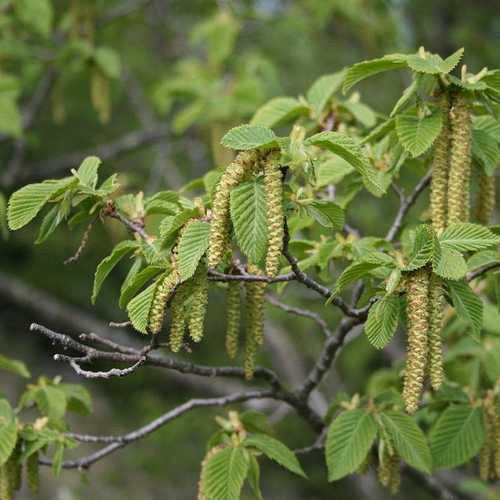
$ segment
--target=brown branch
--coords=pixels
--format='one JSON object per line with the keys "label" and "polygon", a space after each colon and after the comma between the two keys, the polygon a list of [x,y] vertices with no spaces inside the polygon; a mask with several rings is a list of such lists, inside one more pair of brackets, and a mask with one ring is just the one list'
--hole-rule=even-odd
{"label": "brown branch", "polygon": [[470,282],[471,281],[479,277],[492,270],[494,270],[500,268],[500,262],[494,262],[485,265],[466,274],[466,280]]}

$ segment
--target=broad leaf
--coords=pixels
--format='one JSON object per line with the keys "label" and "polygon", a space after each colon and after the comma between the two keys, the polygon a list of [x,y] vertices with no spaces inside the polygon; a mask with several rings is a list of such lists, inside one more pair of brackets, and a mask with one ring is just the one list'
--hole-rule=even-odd
{"label": "broad leaf", "polygon": [[447,227],[439,237],[439,241],[442,247],[447,247],[460,252],[482,250],[500,243],[500,238],[487,228],[478,224],[466,223],[455,223]]}
{"label": "broad leaf", "polygon": [[149,315],[156,290],[157,282],[154,282],[128,302],[127,309],[128,315],[133,327],[138,331],[144,334],[148,334],[147,329],[149,319]]}
{"label": "broad leaf", "polygon": [[276,137],[273,131],[266,127],[259,125],[241,125],[228,131],[222,139],[221,144],[227,148],[239,150],[247,150],[261,148],[267,148],[276,145]]}
{"label": "broad leaf", "polygon": [[294,473],[303,477],[307,477],[294,453],[286,446],[281,442],[265,434],[254,434],[249,437],[243,443],[245,447],[252,447],[257,449],[263,453],[269,458]]}
{"label": "broad leaf", "polygon": [[447,284],[454,307],[458,316],[466,322],[469,326],[473,337],[479,340],[479,337],[483,322],[483,303],[480,297],[474,293],[468,284],[464,282],[452,281],[448,281]]}
{"label": "broad leaf", "polygon": [[463,56],[464,49],[461,48],[444,60],[439,55],[426,52],[424,57],[420,53],[409,55],[407,59],[408,66],[415,71],[430,74],[438,74],[442,73],[446,74],[453,70]]}
{"label": "broad leaf", "polygon": [[414,157],[420,156],[430,148],[440,132],[442,125],[442,115],[438,110],[432,114],[427,116],[419,116],[418,112],[414,112],[402,114],[396,117],[396,132],[403,148],[407,151]]}
{"label": "broad leaf", "polygon": [[200,260],[208,248],[210,228],[208,223],[200,221],[194,221],[189,224],[182,233],[178,246],[178,264],[181,281],[185,281],[193,276]]}
{"label": "broad leaf", "polygon": [[475,158],[477,158],[479,162],[483,167],[486,174],[492,176],[498,164],[498,159],[500,155],[500,148],[498,144],[498,139],[496,139],[484,130],[473,129],[472,134],[472,152]]}
{"label": "broad leaf", "polygon": [[377,434],[377,426],[372,415],[360,409],[343,412],[333,421],[328,430],[325,448],[325,453],[328,471],[328,480],[331,481],[337,480],[347,475],[356,471],[363,461],[368,453],[374,441]]}
{"label": "broad leaf", "polygon": [[17,439],[17,425],[14,412],[6,399],[0,399],[0,466],[2,466],[8,459],[15,447]]}
{"label": "broad leaf", "polygon": [[332,74],[320,76],[310,87],[306,94],[306,98],[314,113],[315,117],[319,117],[323,111],[326,105],[333,95],[341,87],[345,74],[345,70],[340,71]]}
{"label": "broad leaf", "polygon": [[128,303],[147,281],[154,277],[164,270],[164,268],[155,265],[151,265],[146,267],[135,275],[130,281],[124,283],[121,290],[119,302],[119,308],[125,308]]}
{"label": "broad leaf", "polygon": [[333,202],[325,200],[316,200],[306,207],[308,212],[318,223],[320,223],[322,226],[338,230],[343,230],[345,219],[343,209]]}
{"label": "broad leaf", "polygon": [[308,111],[306,106],[297,99],[289,97],[277,97],[269,101],[257,110],[252,119],[249,125],[258,125],[266,127],[274,127],[289,121],[302,114],[304,114]]}
{"label": "broad leaf", "polygon": [[367,337],[371,344],[378,349],[383,348],[392,338],[397,328],[398,324],[400,305],[398,296],[389,295],[377,301],[370,309],[367,320],[364,326],[364,330]]}
{"label": "broad leaf", "polygon": [[484,441],[485,435],[483,423],[483,412],[481,408],[474,408],[467,404],[462,405],[451,405],[444,411],[432,429],[429,437],[431,450],[435,469],[450,468],[454,468],[467,462],[478,453],[481,448]]}
{"label": "broad leaf", "polygon": [[423,472],[427,473],[431,473],[431,454],[425,436],[412,417],[401,412],[388,410],[380,415],[383,424],[389,436],[394,447],[403,460],[404,460],[410,465]]}
{"label": "broad leaf", "polygon": [[464,277],[467,272],[467,265],[461,253],[447,246],[441,247],[439,244],[434,246],[433,264],[432,264],[434,272],[445,279],[458,280]]}
{"label": "broad leaf", "polygon": [[238,243],[241,249],[252,263],[257,263],[264,257],[267,247],[267,211],[266,196],[262,180],[253,180],[242,183],[231,191],[230,200],[230,210],[231,218]]}

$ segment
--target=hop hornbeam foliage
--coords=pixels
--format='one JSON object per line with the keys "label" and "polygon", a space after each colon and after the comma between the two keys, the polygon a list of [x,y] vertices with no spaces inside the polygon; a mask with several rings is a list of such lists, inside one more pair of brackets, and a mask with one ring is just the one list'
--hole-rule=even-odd
{"label": "hop hornbeam foliage", "polygon": [[[273,389],[250,394],[286,401],[319,432],[327,428],[324,450],[330,482],[366,470],[378,445],[378,478],[392,494],[405,487],[401,475],[410,467],[422,474],[462,466],[479,458],[479,475],[485,482],[500,478],[500,449],[499,384],[500,334],[497,301],[500,231],[491,222],[495,201],[494,173],[499,159],[500,70],[483,69],[475,75],[460,66],[463,48],[444,59],[421,48],[417,53],[387,55],[320,77],[301,97],[276,97],[256,110],[251,122],[228,130],[214,156],[229,159],[179,191],[164,190],[149,196],[122,193],[116,173],[103,181],[99,179],[100,159],[91,156],[64,178],[26,185],[11,195],[6,212],[9,229],[17,231],[42,215],[37,242],[45,241],[65,221],[71,228],[93,220],[119,219],[130,232],[97,266],[91,300],[95,301],[109,274],[130,263],[117,300],[137,332],[159,335],[146,349],[182,350],[187,328],[193,342],[189,349],[203,352],[197,342],[223,343],[230,359],[238,357],[240,327],[245,329],[243,367],[222,367],[222,373],[268,383]],[[238,499],[246,479],[259,499],[260,457],[267,457],[300,476],[305,475],[294,453],[268,433],[269,425],[257,412],[231,413],[211,441],[200,472],[199,499]],[[59,381],[42,380],[29,387],[18,408],[38,404],[42,419],[26,424],[3,397],[0,401],[0,500],[11,498],[21,465],[26,468],[31,489],[38,485],[38,456],[54,452],[54,471],[59,472],[64,449],[72,446],[62,412],[42,404],[44,392],[58,391],[65,401],[88,399]],[[265,302],[317,322],[328,338],[304,384],[288,391],[270,369],[256,371],[256,355],[264,343]],[[324,418],[310,406],[310,394],[322,381],[354,328],[363,325],[367,341],[377,350],[407,337],[406,359],[391,359],[394,365],[372,372],[358,395],[337,394]],[[387,116],[366,106],[352,89],[360,82],[380,72],[409,70],[412,82]],[[401,194],[401,208],[385,237],[386,221],[377,221],[371,234],[362,235],[351,226],[355,213],[367,210],[366,197],[373,196],[371,208],[393,190]],[[205,315],[217,312],[216,294],[225,290],[225,335],[205,335]],[[108,82],[94,76],[92,98],[102,121],[109,117]],[[328,316],[328,321],[306,308],[313,300],[348,317]],[[292,341],[311,356],[317,343],[310,331],[307,337],[293,336]],[[238,28],[226,16],[204,30],[228,29],[232,41]],[[409,170],[421,179],[407,196],[399,184]],[[469,221],[469,193],[478,193],[472,222]],[[168,341],[160,342],[167,310],[170,326]],[[429,183],[430,172],[430,198],[420,197]],[[308,289],[307,296],[294,293],[302,286]],[[230,403],[244,402],[245,392]],[[182,370],[194,365],[182,361]],[[384,359],[395,358],[393,349]],[[400,361],[406,362],[402,378]]]}

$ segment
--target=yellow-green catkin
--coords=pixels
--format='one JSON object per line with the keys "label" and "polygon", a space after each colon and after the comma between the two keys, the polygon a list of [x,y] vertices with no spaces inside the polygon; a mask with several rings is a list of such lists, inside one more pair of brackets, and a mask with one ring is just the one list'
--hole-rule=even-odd
{"label": "yellow-green catkin", "polygon": [[154,334],[158,334],[161,330],[163,326],[166,307],[179,281],[179,273],[175,269],[162,279],[156,289],[149,317],[149,321],[148,330]]}
{"label": "yellow-green catkin", "polygon": [[209,461],[218,453],[224,449],[224,445],[219,445],[210,449],[205,456],[203,460],[201,465],[201,469],[200,478],[198,484],[198,493],[197,500],[209,500],[207,495],[206,488],[206,468]]}
{"label": "yellow-green catkin", "polygon": [[432,273],[431,275],[429,289],[429,326],[428,349],[428,372],[430,376],[431,385],[434,390],[438,390],[444,381],[443,357],[442,346],[442,332],[444,320],[444,312],[445,302],[443,284],[440,277]]}
{"label": "yellow-green catkin", "polygon": [[28,487],[32,493],[37,493],[39,486],[39,473],[38,452],[35,452],[28,457],[26,464],[26,471]]}
{"label": "yellow-green catkin", "polygon": [[241,152],[235,159],[226,169],[219,182],[216,189],[212,206],[212,215],[209,242],[208,261],[209,268],[216,267],[222,260],[226,251],[227,243],[229,235],[229,223],[230,192],[235,187],[244,179],[248,172],[252,170],[257,159],[257,153],[253,152]]}
{"label": "yellow-green catkin", "polygon": [[192,280],[192,289],[189,316],[188,325],[190,336],[194,342],[199,342],[202,340],[204,331],[204,323],[207,309],[208,297],[208,283],[207,268],[205,260],[204,258],[199,264]]}
{"label": "yellow-green catkin", "polygon": [[11,478],[9,472],[9,468],[7,464],[0,465],[0,500],[12,500],[12,483]]}
{"label": "yellow-green catkin", "polygon": [[237,356],[239,344],[239,335],[241,314],[240,293],[240,282],[236,281],[230,281],[227,286],[226,299],[226,336],[225,343],[226,351],[230,359],[233,359]]}
{"label": "yellow-green catkin", "polygon": [[271,153],[264,162],[264,183],[266,195],[268,231],[268,246],[265,264],[266,275],[269,277],[275,277],[279,270],[279,262],[283,246],[284,230],[283,195],[282,173],[275,154]]}
{"label": "yellow-green catkin", "polygon": [[391,494],[395,494],[399,492],[401,482],[400,465],[400,460],[398,455],[394,453],[391,455],[386,448],[384,449],[381,456],[377,470],[377,474],[380,484],[385,487],[388,488]]}
{"label": "yellow-green catkin", "polygon": [[447,220],[447,199],[449,166],[450,132],[450,122],[449,118],[450,104],[448,96],[442,96],[441,107],[443,118],[443,124],[440,134],[436,140],[434,147],[432,166],[431,192],[430,199],[432,223],[434,230],[439,234],[445,229]]}
{"label": "yellow-green catkin", "polygon": [[176,293],[173,298],[170,305],[171,311],[171,318],[170,335],[169,339],[170,347],[173,352],[178,352],[181,348],[183,344],[184,335],[186,324],[186,318],[185,305],[190,289],[190,282],[185,282],[178,286]]}
{"label": "yellow-green catkin", "polygon": [[407,309],[408,335],[407,356],[403,392],[403,398],[407,413],[413,413],[417,410],[422,394],[427,361],[429,320],[428,314],[429,272],[425,267],[412,272],[408,277],[407,288]]}
{"label": "yellow-green catkin", "polygon": [[495,208],[496,188],[495,176],[489,176],[481,172],[479,179],[479,189],[477,194],[475,210],[475,217],[480,224],[489,225]]}
{"label": "yellow-green catkin", "polygon": [[447,224],[462,222],[468,220],[469,214],[469,191],[471,160],[471,117],[469,104],[466,97],[462,94],[457,94],[453,99],[452,106],[450,112],[451,142],[450,155],[450,167],[448,185],[448,195]]}

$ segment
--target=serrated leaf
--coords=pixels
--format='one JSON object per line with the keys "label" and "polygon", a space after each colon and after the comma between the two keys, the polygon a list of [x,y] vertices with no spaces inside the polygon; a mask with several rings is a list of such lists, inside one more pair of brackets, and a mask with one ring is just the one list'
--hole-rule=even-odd
{"label": "serrated leaf", "polygon": [[98,171],[101,161],[98,157],[91,156],[84,159],[76,172],[76,174],[81,184],[92,189],[96,188],[98,177]]}
{"label": "serrated leaf", "polygon": [[6,399],[0,399],[0,466],[5,463],[13,451],[17,441],[17,425],[14,412],[10,405]]}
{"label": "serrated leaf", "polygon": [[475,130],[480,130],[486,133],[498,142],[500,142],[500,121],[492,116],[488,115],[482,115],[474,118],[473,126]]}
{"label": "serrated leaf", "polygon": [[181,282],[185,281],[193,276],[200,260],[208,248],[209,240],[210,226],[207,222],[195,221],[188,225],[182,233],[178,246],[178,265]]}
{"label": "serrated leaf", "polygon": [[230,130],[225,134],[220,143],[227,148],[239,150],[247,150],[261,148],[268,148],[277,145],[275,133],[270,129],[260,125],[241,125]]}
{"label": "serrated leaf", "polygon": [[48,180],[41,183],[29,184],[13,193],[9,201],[7,214],[9,227],[13,231],[21,228],[28,224],[40,211],[47,202],[53,197],[59,195],[71,186],[76,181],[73,177],[69,177],[58,180]]}
{"label": "serrated leaf", "polygon": [[449,247],[437,245],[434,249],[434,253],[432,266],[435,273],[446,279],[454,280],[458,280],[464,277],[467,272],[467,264],[461,253]]}
{"label": "serrated leaf", "polygon": [[493,92],[500,93],[500,69],[495,69],[497,70],[488,71],[486,75],[483,77],[481,81],[487,85],[489,89],[493,91]]}
{"label": "serrated leaf", "polygon": [[430,115],[426,116],[420,116],[416,111],[414,112],[401,114],[396,117],[396,131],[400,142],[404,149],[410,153],[414,157],[420,156],[430,148],[439,134],[442,127],[442,115],[440,111],[436,111]]}
{"label": "serrated leaf", "polygon": [[483,413],[481,408],[474,408],[468,405],[450,405],[442,414],[432,429],[429,436],[430,444],[435,469],[452,468],[461,465],[467,462],[478,453],[481,448],[485,438],[483,422]]}
{"label": "serrated leaf", "polygon": [[337,294],[350,283],[368,275],[370,271],[380,266],[380,263],[366,262],[355,262],[349,266],[342,272],[337,281],[335,286],[333,295]]}
{"label": "serrated leaf", "polygon": [[356,471],[363,461],[368,453],[374,441],[377,434],[377,426],[371,414],[359,409],[343,412],[333,421],[328,430],[325,447],[325,454],[328,471],[328,480],[331,481],[337,480],[347,475]]}
{"label": "serrated leaf", "polygon": [[407,56],[402,54],[390,54],[381,58],[360,62],[355,64],[347,71],[343,85],[343,92],[345,93],[356,84],[369,77],[383,72],[408,67],[406,62]]}
{"label": "serrated leaf", "polygon": [[428,226],[424,225],[420,225],[415,230],[415,236],[412,243],[411,253],[408,257],[407,262],[403,269],[405,271],[410,271],[418,269],[427,264],[432,259],[434,244],[434,240],[431,232]]}
{"label": "serrated leaf", "polygon": [[338,230],[342,230],[344,226],[345,218],[343,209],[333,202],[325,200],[314,200],[311,204],[307,206],[307,210],[310,216],[311,216],[319,223],[323,226],[326,227]]}
{"label": "serrated leaf", "polygon": [[308,111],[306,106],[302,102],[297,99],[289,97],[277,97],[269,101],[257,110],[250,122],[250,125],[258,125],[266,127],[274,127],[290,121],[296,117],[306,113]]}
{"label": "serrated leaf", "polygon": [[464,53],[464,48],[462,47],[452,54],[445,59],[441,65],[442,72],[445,73],[449,73],[455,68],[462,58]]}
{"label": "serrated leaf", "polygon": [[247,256],[251,262],[256,263],[260,261],[265,254],[267,246],[267,208],[265,191],[262,180],[258,179],[242,183],[231,191],[230,200],[230,213],[236,236],[239,245],[241,249]]}
{"label": "serrated leaf", "polygon": [[248,482],[255,496],[256,500],[264,500],[261,492],[260,485],[260,467],[258,462],[254,455],[250,455],[250,465],[248,473]]}
{"label": "serrated leaf", "polygon": [[269,458],[294,473],[303,477],[307,477],[294,453],[285,445],[276,439],[264,434],[253,434],[243,442],[245,447],[252,447],[257,449],[263,453]]}
{"label": "serrated leaf", "polygon": [[385,191],[380,179],[379,174],[371,165],[360,144],[347,135],[336,132],[321,132],[308,138],[304,144],[318,146],[329,150],[341,157],[355,168],[361,175],[366,188],[376,196],[382,195]]}
{"label": "serrated leaf", "polygon": [[456,223],[448,226],[439,237],[439,241],[442,247],[447,247],[460,252],[483,250],[487,248],[500,243],[500,238],[487,228],[478,224],[466,223]]}
{"label": "serrated leaf", "polygon": [[380,415],[383,424],[391,440],[392,444],[402,459],[410,465],[423,472],[430,473],[432,464],[431,454],[425,436],[412,417],[401,412],[388,410]]}
{"label": "serrated leaf", "polygon": [[104,281],[110,273],[113,270],[123,257],[133,250],[139,247],[136,241],[126,240],[117,244],[113,249],[110,255],[109,255],[100,262],[95,272],[93,288],[91,299],[92,304],[94,304]]}
{"label": "serrated leaf", "polygon": [[165,269],[165,268],[153,265],[149,265],[136,274],[129,282],[124,282],[121,291],[119,301],[119,308],[125,308],[129,302],[143,285],[149,280],[157,275]]}
{"label": "serrated leaf", "polygon": [[327,103],[342,84],[346,71],[342,70],[332,74],[320,76],[310,87],[306,94],[306,98],[314,113],[315,117],[319,117],[323,111]]}
{"label": "serrated leaf", "polygon": [[25,364],[21,361],[9,358],[0,354],[0,370],[8,371],[9,372],[20,376],[28,379],[31,375],[28,369]]}
{"label": "serrated leaf", "polygon": [[478,340],[483,322],[483,303],[480,297],[475,294],[467,283],[464,282],[448,281],[447,285],[449,290],[453,305],[458,316],[465,321],[470,327],[472,336]]}
{"label": "serrated leaf", "polygon": [[376,127],[366,136],[361,140],[361,144],[370,143],[386,136],[395,128],[395,118],[390,118],[383,122]]}
{"label": "serrated leaf", "polygon": [[364,326],[364,330],[370,343],[377,349],[381,349],[390,342],[396,330],[398,325],[400,305],[398,296],[389,295],[377,301],[370,309]]}
{"label": "serrated leaf", "polygon": [[405,89],[393,108],[390,114],[390,117],[394,117],[410,100],[416,93],[418,88],[418,79],[414,78],[411,84]]}
{"label": "serrated leaf", "polygon": [[149,319],[149,315],[156,289],[157,283],[156,281],[128,302],[127,307],[128,315],[133,327],[138,331],[144,334],[148,334],[147,329]]}
{"label": "serrated leaf", "polygon": [[407,58],[408,66],[415,71],[435,75],[442,73],[447,75],[456,66],[462,57],[464,51],[463,47],[444,60],[437,54],[426,53],[424,58],[419,53],[410,55]]}
{"label": "serrated leaf", "polygon": [[208,461],[202,474],[203,489],[210,500],[232,500],[239,499],[241,490],[249,469],[249,458],[247,452],[241,447],[228,447],[214,454]]}
{"label": "serrated leaf", "polygon": [[498,159],[500,156],[500,148],[496,139],[487,132],[483,130],[473,129],[472,134],[472,152],[474,157],[478,159],[479,163],[483,166],[484,170],[487,175],[492,175],[498,165]]}

